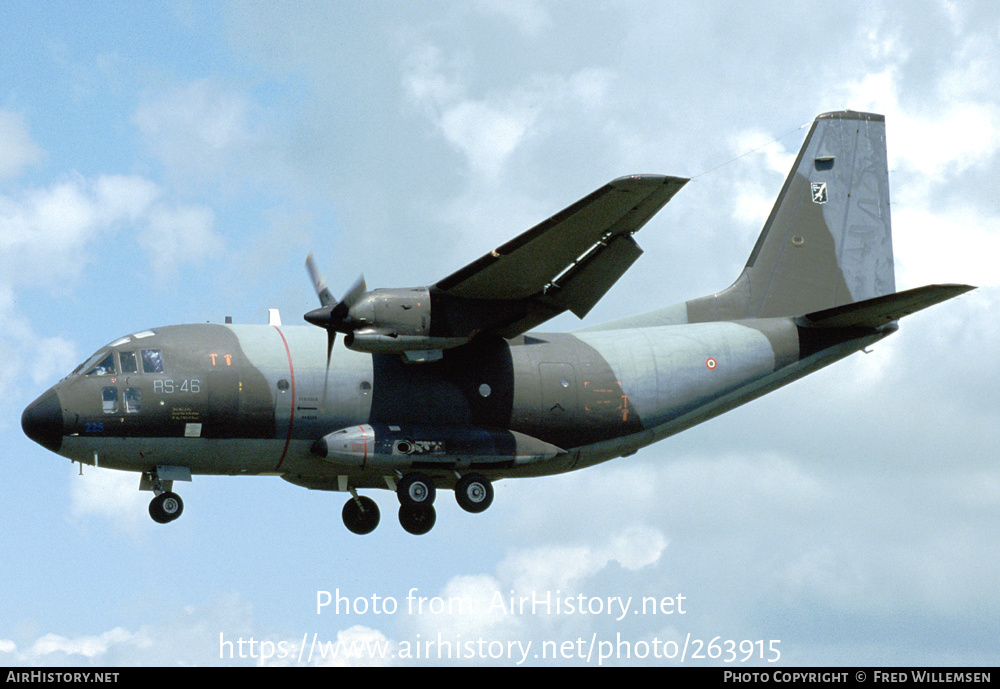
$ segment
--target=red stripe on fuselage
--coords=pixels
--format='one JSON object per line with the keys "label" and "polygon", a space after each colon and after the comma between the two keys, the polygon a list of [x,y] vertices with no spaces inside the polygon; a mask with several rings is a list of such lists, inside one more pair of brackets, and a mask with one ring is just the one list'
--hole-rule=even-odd
{"label": "red stripe on fuselage", "polygon": [[362,468],[365,468],[367,461],[367,454],[368,454],[367,450],[368,440],[363,426],[358,426],[361,431],[364,444],[364,454],[362,464]]}
{"label": "red stripe on fuselage", "polygon": [[282,453],[278,463],[275,469],[280,469],[287,454],[290,443],[294,423],[296,386],[294,370],[292,359],[287,341],[284,335],[278,326],[272,326],[278,333],[282,340],[288,361],[289,369],[291,399],[288,431]]}

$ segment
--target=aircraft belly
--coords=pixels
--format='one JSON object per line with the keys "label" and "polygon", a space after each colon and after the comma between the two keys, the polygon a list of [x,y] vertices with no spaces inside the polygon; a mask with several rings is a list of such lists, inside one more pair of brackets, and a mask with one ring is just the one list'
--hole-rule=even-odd
{"label": "aircraft belly", "polygon": [[275,457],[280,456],[285,442],[277,440],[229,438],[220,439],[200,438],[144,438],[140,437],[116,438],[66,437],[61,454],[74,460],[104,468],[134,471],[146,471],[157,465],[171,465],[187,467],[195,474],[238,475],[254,475],[272,473]]}

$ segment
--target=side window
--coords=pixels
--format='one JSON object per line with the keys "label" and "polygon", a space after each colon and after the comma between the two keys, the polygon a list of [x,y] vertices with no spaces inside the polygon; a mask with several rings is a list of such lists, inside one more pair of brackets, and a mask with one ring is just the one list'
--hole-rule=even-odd
{"label": "side window", "polygon": [[113,353],[110,352],[86,374],[89,376],[94,375],[112,375],[116,372]]}
{"label": "side window", "polygon": [[119,402],[118,389],[115,387],[102,387],[102,406],[103,412],[109,414],[118,412]]}
{"label": "side window", "polygon": [[135,352],[129,351],[124,351],[119,354],[121,374],[138,373],[138,366]]}
{"label": "side window", "polygon": [[127,413],[138,413],[141,408],[141,390],[138,388],[126,388],[124,394],[125,408]]}
{"label": "side window", "polygon": [[144,373],[162,373],[164,369],[161,354],[161,350],[157,349],[143,349],[141,353],[143,368]]}

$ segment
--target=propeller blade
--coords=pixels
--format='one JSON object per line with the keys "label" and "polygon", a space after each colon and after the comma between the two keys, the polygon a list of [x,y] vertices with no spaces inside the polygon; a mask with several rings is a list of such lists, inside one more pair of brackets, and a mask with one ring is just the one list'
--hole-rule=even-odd
{"label": "propeller blade", "polygon": [[311,253],[306,258],[306,266],[321,304],[320,308],[310,311],[304,315],[304,319],[311,324],[324,328],[327,332],[326,374],[324,380],[323,400],[325,404],[329,379],[329,371],[332,357],[332,353],[338,331],[349,332],[345,321],[350,312],[350,307],[360,299],[367,290],[363,276],[356,282],[340,302],[335,302],[322,275],[319,270]]}
{"label": "propeller blade", "polygon": [[318,268],[315,263],[311,252],[306,259],[306,266],[311,278],[316,292],[319,297],[321,305],[325,307],[332,305],[334,300]]}
{"label": "propeller blade", "polygon": [[326,405],[330,370],[330,365],[332,356],[332,352],[336,338],[336,331],[328,328],[327,331],[327,346],[326,369],[324,377],[324,381],[322,399],[323,404]]}
{"label": "propeller blade", "polygon": [[349,310],[367,291],[365,280],[363,275],[361,275],[340,302],[346,305]]}

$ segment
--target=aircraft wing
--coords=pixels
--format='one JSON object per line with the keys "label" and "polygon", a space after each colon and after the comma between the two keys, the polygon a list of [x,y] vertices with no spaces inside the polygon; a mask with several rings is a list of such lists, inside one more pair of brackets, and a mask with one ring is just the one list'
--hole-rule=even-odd
{"label": "aircraft wing", "polygon": [[[495,320],[483,313],[484,329],[506,337],[513,337],[566,310],[582,318],[643,252],[631,237],[685,185],[688,179],[655,175],[637,175],[616,179],[479,259],[435,284],[431,291],[437,296],[453,297],[460,301],[498,302]],[[512,302],[519,302],[523,308],[511,309]]]}

